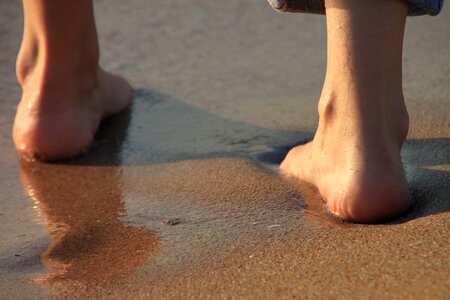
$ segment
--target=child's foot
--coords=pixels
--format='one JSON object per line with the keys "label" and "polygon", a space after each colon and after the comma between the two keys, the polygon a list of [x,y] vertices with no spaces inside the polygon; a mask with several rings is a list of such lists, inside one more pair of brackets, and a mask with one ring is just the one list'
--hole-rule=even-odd
{"label": "child's foot", "polygon": [[305,145],[296,147],[290,151],[279,168],[285,173],[315,185],[331,212],[344,219],[359,222],[373,222],[394,216],[405,210],[409,202],[409,193],[400,156],[401,147],[406,137],[408,129],[408,116],[401,93],[387,97],[378,98],[367,94],[364,100],[360,100],[356,94],[329,93],[319,101],[319,126],[313,141]]}
{"label": "child's foot", "polygon": [[95,72],[72,78],[59,82],[46,84],[45,79],[45,74],[37,74],[21,77],[19,72],[19,80],[22,85],[23,91],[22,98],[18,106],[14,124],[13,135],[16,148],[26,159],[39,159],[48,160],[68,157],[76,155],[85,150],[91,145],[102,118],[120,111],[129,105],[132,93],[128,83],[123,79],[97,68]]}

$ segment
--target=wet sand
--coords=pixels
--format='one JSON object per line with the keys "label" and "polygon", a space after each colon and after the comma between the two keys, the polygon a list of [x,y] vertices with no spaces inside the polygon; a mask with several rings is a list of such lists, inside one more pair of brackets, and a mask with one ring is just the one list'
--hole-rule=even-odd
{"label": "wet sand", "polygon": [[316,100],[319,95],[325,67],[325,21],[322,16],[277,14],[265,3],[210,1],[206,3],[163,1],[156,7],[143,0],[128,2],[96,0],[96,13],[104,67],[124,75],[136,88],[133,105],[129,110],[106,121],[91,152],[75,159],[50,163],[26,163],[15,154],[10,134],[16,105],[20,96],[14,73],[15,56],[20,42],[22,15],[20,3],[0,2],[0,200],[0,299],[65,297],[132,298],[149,296],[153,298],[384,298],[447,299],[450,294],[450,150],[450,63],[448,59],[450,15],[447,6],[437,18],[421,17],[408,19],[405,42],[404,86],[411,119],[411,128],[402,155],[414,202],[408,214],[388,223],[371,225],[347,224],[330,218],[314,191],[307,186],[285,180],[276,171],[277,165],[290,146],[311,140],[316,124]]}

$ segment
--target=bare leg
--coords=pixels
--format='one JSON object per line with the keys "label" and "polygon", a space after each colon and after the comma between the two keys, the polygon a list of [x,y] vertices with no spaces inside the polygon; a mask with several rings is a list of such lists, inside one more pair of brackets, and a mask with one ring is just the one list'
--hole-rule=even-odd
{"label": "bare leg", "polygon": [[99,53],[96,30],[94,20],[92,0],[71,1],[67,0],[58,1],[46,0],[23,0],[25,22],[23,39],[17,60],[17,76],[23,92],[14,123],[13,136],[17,150],[27,158],[54,159],[76,155],[90,146],[102,118],[126,108],[131,99],[131,90],[126,81],[119,77],[104,72],[98,65]]}
{"label": "bare leg", "polygon": [[326,0],[328,53],[327,71],[323,89],[318,105],[319,117],[319,125],[313,141],[303,146],[298,146],[290,151],[281,166],[281,170],[290,175],[311,183],[317,187],[322,197],[332,212],[345,219],[361,222],[371,222],[394,216],[404,210],[409,202],[409,194],[400,156],[401,147],[407,135],[409,118],[404,101],[402,87],[402,49],[404,28],[407,11],[406,1],[394,0]]}

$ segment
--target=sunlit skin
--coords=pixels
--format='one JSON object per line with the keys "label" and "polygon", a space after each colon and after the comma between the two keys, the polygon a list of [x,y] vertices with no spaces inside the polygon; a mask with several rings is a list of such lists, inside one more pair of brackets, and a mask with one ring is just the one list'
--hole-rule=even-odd
{"label": "sunlit skin", "polygon": [[344,0],[326,0],[327,37],[327,69],[322,93],[318,103],[319,119],[318,129],[312,142],[292,149],[281,164],[281,170],[286,174],[297,177],[316,186],[322,198],[327,204],[330,211],[343,219],[361,222],[372,222],[395,216],[407,208],[409,201],[409,193],[400,156],[401,147],[407,135],[409,119],[404,100],[402,88],[402,47],[407,7],[406,2],[393,0],[368,0],[364,1]]}
{"label": "sunlit skin", "polygon": [[24,0],[24,34],[17,60],[16,69],[18,80],[22,87],[22,97],[18,106],[13,131],[13,136],[16,148],[25,158],[32,159],[36,158],[46,160],[64,158],[78,154],[86,149],[91,145],[102,118],[120,111],[127,107],[131,100],[131,89],[125,80],[104,71],[98,66],[99,50],[93,12],[92,0],[72,1]]}
{"label": "sunlit skin", "polygon": [[[313,142],[292,149],[279,167],[284,173],[315,185],[331,211],[343,219],[361,222],[371,222],[394,216],[405,210],[409,202],[409,194],[399,152],[408,132],[408,115],[404,101],[402,87],[402,47],[407,7],[406,0],[326,0],[326,10],[328,45],[328,56],[326,76],[318,107],[319,113],[319,125]],[[91,0],[73,1],[23,0],[25,21],[23,40],[17,60],[17,75],[24,92],[18,107],[13,132],[16,148],[25,158],[50,160],[76,155],[90,146],[102,118],[122,110],[130,103],[131,90],[126,81],[103,71],[98,64],[99,52]]]}

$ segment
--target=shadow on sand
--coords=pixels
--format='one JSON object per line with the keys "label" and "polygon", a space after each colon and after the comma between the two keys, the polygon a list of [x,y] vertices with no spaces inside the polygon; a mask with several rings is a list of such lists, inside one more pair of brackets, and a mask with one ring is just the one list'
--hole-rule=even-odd
{"label": "shadow on sand", "polygon": [[[213,115],[206,111],[190,106],[171,97],[154,91],[140,89],[135,92],[135,100],[132,108],[122,113],[105,120],[99,132],[95,144],[89,152],[76,158],[61,163],[72,165],[144,165],[179,161],[191,159],[202,159],[218,157],[250,157],[274,170],[293,146],[305,143],[312,139],[313,134],[309,132],[297,132],[268,129],[226,119]],[[432,138],[430,139],[415,139],[407,140],[403,147],[402,157],[413,198],[411,210],[404,216],[392,222],[396,223],[450,211],[450,202],[447,197],[450,193],[450,171],[433,167],[450,165],[450,138]]]}
{"label": "shadow on sand", "polygon": [[[142,131],[129,144],[131,149],[124,156],[134,157],[127,162],[135,164],[144,164],[192,159],[241,156],[251,157],[274,170],[292,147],[308,142],[314,135],[309,132],[290,132],[263,128],[245,123],[232,121],[216,116],[157,92],[145,90],[137,90],[135,99],[133,113],[135,131]],[[443,213],[450,211],[450,202],[447,197],[450,193],[450,174],[448,170],[433,168],[450,164],[450,138],[431,138],[429,139],[415,139],[407,140],[402,149],[402,156],[412,196],[412,205],[409,213],[389,223],[400,223],[426,216]],[[120,148],[121,142],[126,136],[131,117],[131,111],[129,110],[106,121],[99,134],[96,144],[89,154],[68,162],[72,164],[107,164],[118,162],[117,158],[107,157],[114,152],[121,153]],[[152,124],[148,124],[155,114],[158,120]],[[137,140],[142,136],[147,143]],[[146,153],[146,155],[133,155],[137,153]],[[153,112],[157,104],[161,106]],[[150,130],[142,127],[151,126]],[[132,146],[140,144],[140,148]],[[118,148],[115,152],[110,150]]]}
{"label": "shadow on sand", "polygon": [[[72,159],[50,163],[29,163],[22,161],[20,165],[22,182],[27,192],[39,205],[39,211],[48,229],[51,240],[47,250],[41,255],[42,262],[51,271],[40,279],[54,283],[71,281],[87,285],[110,281],[128,275],[132,270],[145,263],[147,259],[158,247],[158,239],[155,233],[145,228],[137,228],[123,224],[119,219],[126,214],[123,198],[121,174],[123,167],[157,165],[197,159],[237,157],[256,161],[265,166],[276,168],[291,147],[306,142],[312,138],[312,133],[274,130],[222,118],[176,100],[169,96],[150,91],[138,90],[135,94],[133,107],[104,121],[93,147],[86,153]],[[427,216],[450,211],[448,196],[450,192],[450,171],[433,168],[450,164],[450,138],[409,140],[405,143],[402,154],[413,197],[413,204],[409,213],[389,223],[401,223]],[[323,205],[317,197],[308,201],[303,199],[307,206],[306,212],[322,218]],[[287,206],[282,209],[294,208],[298,214],[303,208],[297,205]]]}
{"label": "shadow on sand", "polygon": [[[126,210],[123,172],[135,168],[162,165],[162,169],[186,169],[185,165],[174,165],[189,160],[205,160],[211,158],[246,157],[294,134],[289,132],[280,135],[277,131],[223,119],[159,93],[138,90],[135,94],[133,107],[104,121],[97,135],[93,147],[82,155],[69,159],[45,163],[20,161],[20,177],[25,190],[36,204],[36,211],[49,232],[50,243],[40,256],[41,261],[48,271],[37,279],[41,282],[62,285],[66,288],[101,286],[127,278],[140,266],[144,265],[159,248],[159,238],[153,231],[145,228],[154,224],[138,227],[129,225],[122,219],[128,214]],[[235,168],[213,162],[213,166],[223,167],[234,173]],[[196,185],[208,186],[208,180],[202,179]],[[218,194],[213,192],[204,196],[218,198]],[[197,170],[201,173],[208,167],[204,165]],[[17,262],[11,269],[18,269],[21,262]],[[187,165],[188,170],[196,170],[196,166]],[[182,174],[178,180],[186,181],[186,176]],[[207,214],[207,204],[200,208]],[[238,186],[243,180],[235,180],[234,185]],[[144,204],[147,213],[152,207]],[[176,178],[160,180],[167,183]],[[191,181],[200,180],[190,176]],[[230,187],[228,193],[237,187]],[[155,169],[147,168],[149,172]]]}

